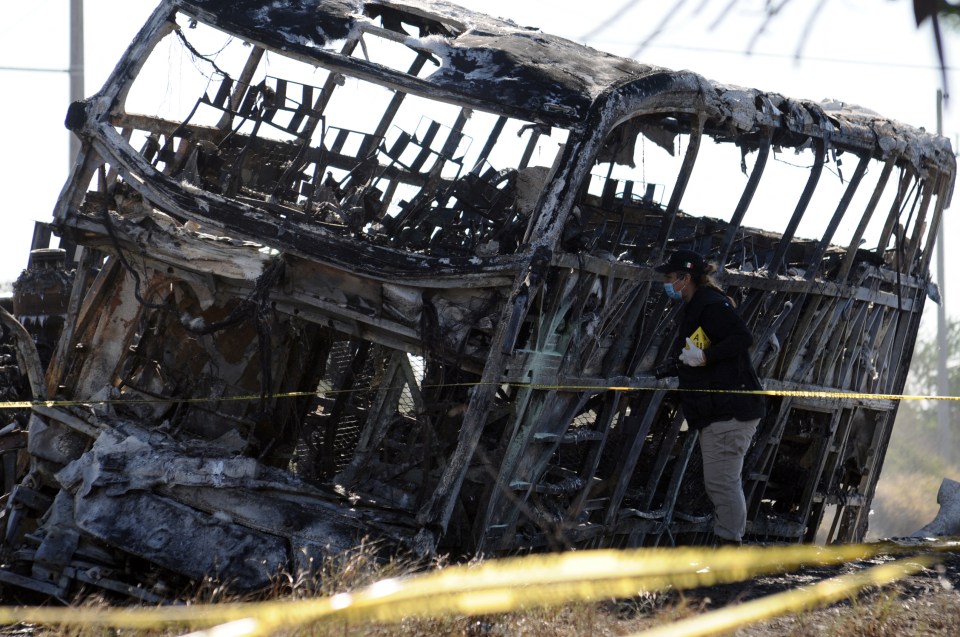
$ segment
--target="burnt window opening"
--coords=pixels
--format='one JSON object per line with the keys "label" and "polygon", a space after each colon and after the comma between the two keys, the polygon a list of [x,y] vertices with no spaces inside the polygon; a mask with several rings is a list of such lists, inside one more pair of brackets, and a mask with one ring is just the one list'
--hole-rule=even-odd
{"label": "burnt window opening", "polygon": [[[748,132],[739,134],[708,124],[694,162],[685,167],[685,153],[691,142],[692,125],[684,120],[654,115],[634,118],[615,128],[605,142],[586,183],[582,184],[580,200],[563,234],[568,251],[594,253],[633,263],[639,255],[658,254],[661,249],[688,248],[742,271],[776,271],[806,278],[849,272],[853,263],[906,263],[931,240],[927,223],[940,193],[905,165],[891,171],[884,161],[856,156],[831,146],[823,152],[823,176],[807,185],[811,169],[817,163],[816,150],[808,138],[781,135],[764,141],[762,133]],[[688,180],[674,215],[667,210],[678,176]],[[790,245],[784,246],[779,233],[768,230],[778,227],[792,233]],[[671,226],[670,242],[661,247],[663,224]]]}
{"label": "burnt window opening", "polygon": [[[185,93],[165,97],[156,116],[117,111],[113,121],[150,164],[171,178],[232,199],[264,207],[278,218],[311,224],[364,241],[435,256],[486,256],[512,253],[518,248],[544,178],[566,136],[564,131],[440,103],[332,72],[325,72],[212,33],[202,26],[191,31],[189,43],[179,30],[166,38],[170,45],[157,50],[183,60],[179,73],[194,77],[180,84]],[[126,100],[127,108],[144,108],[155,88],[135,85]],[[412,54],[410,69],[428,62],[429,57],[386,39],[385,45],[400,46]],[[361,58],[376,47],[353,46],[349,40],[343,50]],[[393,66],[403,65],[393,53],[386,53]],[[196,86],[199,97],[190,98],[189,86]],[[216,55],[203,56],[198,51],[215,50]]]}

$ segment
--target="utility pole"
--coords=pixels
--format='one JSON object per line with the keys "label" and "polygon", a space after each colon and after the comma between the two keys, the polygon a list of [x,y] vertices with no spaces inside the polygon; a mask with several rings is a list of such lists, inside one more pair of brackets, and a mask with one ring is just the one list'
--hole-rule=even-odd
{"label": "utility pole", "polygon": [[[70,0],[70,59],[69,68],[70,92],[70,102],[72,103],[85,98],[84,77],[84,43],[83,0]],[[80,151],[80,142],[74,133],[69,133],[68,168],[68,174],[72,173],[74,164]]]}
{"label": "utility pole", "polygon": [[[944,220],[941,216],[936,245],[937,263],[937,280],[940,290],[941,299],[937,309],[937,394],[942,397],[950,395],[950,391],[947,364],[947,338],[945,264],[945,245]],[[950,417],[950,404],[945,400],[938,400],[937,407],[938,439],[944,462],[949,466],[953,462],[952,435]],[[938,88],[936,105],[937,125],[937,134],[942,136],[942,113],[943,91]]]}

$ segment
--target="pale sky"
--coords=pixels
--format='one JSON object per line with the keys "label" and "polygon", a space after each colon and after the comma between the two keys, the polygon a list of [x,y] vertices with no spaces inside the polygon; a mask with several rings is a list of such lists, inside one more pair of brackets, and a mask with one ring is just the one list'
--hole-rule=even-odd
{"label": "pale sky", "polygon": [[[663,1],[595,0],[460,0],[463,6],[568,38],[616,54],[676,70],[689,69],[716,81],[777,92],[791,97],[818,100],[830,98],[867,107],[883,115],[931,131],[936,131],[936,90],[941,86],[929,23],[917,30],[910,0],[829,0],[803,44],[802,33],[815,2],[791,3],[757,36],[764,21],[764,0],[740,0],[728,16],[716,24],[729,0]],[[13,280],[25,266],[34,220],[48,220],[72,160],[67,156],[68,134],[62,124],[68,106],[69,0],[33,0],[5,5],[5,19],[0,25],[0,74],[7,89],[0,105],[0,178],[3,186],[0,205],[6,221],[0,237],[0,281]],[[85,94],[95,93],[156,3],[149,0],[85,0]],[[951,69],[948,79],[958,98],[945,104],[943,130],[956,147],[960,124],[960,74]],[[958,244],[957,204],[945,214],[946,245]],[[960,33],[946,31],[947,58],[960,66]],[[960,310],[960,283],[952,283],[945,294],[948,312],[955,317]],[[662,23],[667,6],[679,7],[675,18],[645,47],[640,47]],[[960,259],[948,249],[947,271],[955,270]],[[13,71],[10,67],[48,70]],[[793,57],[802,44],[801,60]],[[745,52],[756,35],[751,54]]]}

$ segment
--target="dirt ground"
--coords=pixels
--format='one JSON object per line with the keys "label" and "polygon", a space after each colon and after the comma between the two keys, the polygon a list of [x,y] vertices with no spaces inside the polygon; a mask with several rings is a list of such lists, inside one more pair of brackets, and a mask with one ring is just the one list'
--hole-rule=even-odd
{"label": "dirt ground", "polygon": [[[809,637],[825,635],[862,635],[872,637],[882,637],[898,635],[960,635],[960,552],[940,554],[938,564],[886,587],[869,589],[857,597],[828,607],[766,621],[737,631],[737,637]],[[835,566],[806,568],[786,574],[761,577],[742,583],[715,586],[687,591],[683,597],[686,605],[707,611],[810,585],[829,578],[859,571],[904,557],[900,555],[882,555],[875,558]]]}

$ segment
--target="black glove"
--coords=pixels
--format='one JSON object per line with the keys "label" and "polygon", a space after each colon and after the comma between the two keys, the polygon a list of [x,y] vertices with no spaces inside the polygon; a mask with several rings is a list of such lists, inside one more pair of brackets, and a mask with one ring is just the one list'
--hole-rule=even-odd
{"label": "black glove", "polygon": [[677,358],[671,358],[662,362],[654,368],[654,375],[656,379],[661,379],[678,376],[678,368],[679,364]]}

